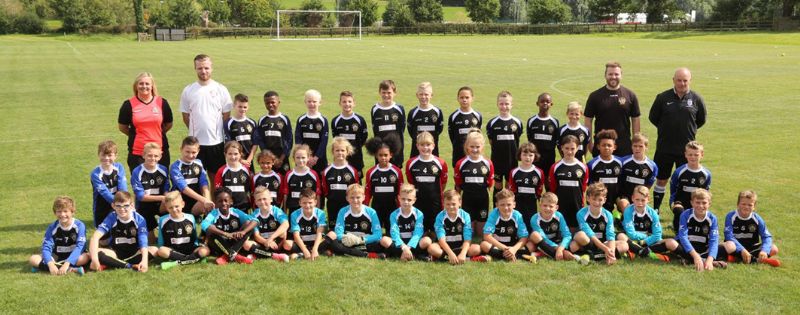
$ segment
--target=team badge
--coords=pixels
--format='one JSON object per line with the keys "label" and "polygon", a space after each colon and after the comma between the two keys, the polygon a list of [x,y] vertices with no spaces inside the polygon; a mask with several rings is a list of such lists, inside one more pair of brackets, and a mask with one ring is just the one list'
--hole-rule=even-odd
{"label": "team badge", "polygon": [[389,178],[390,183],[394,184],[395,182],[396,184],[397,179],[398,178],[394,175],[390,175]]}
{"label": "team badge", "polygon": [[690,107],[694,106],[693,105],[693,100],[689,99],[688,101],[687,99],[687,105]]}
{"label": "team badge", "polygon": [[[642,175],[646,177],[649,176],[649,170],[645,169],[643,170],[642,171]],[[637,171],[637,176],[638,174],[638,169]]]}
{"label": "team badge", "polygon": [[708,234],[709,230],[709,227],[707,226],[703,226],[702,231],[703,234]]}
{"label": "team badge", "polygon": [[129,234],[127,235],[132,236],[136,235],[136,229],[135,227],[131,227],[129,230]]}
{"label": "team badge", "polygon": [[534,185],[538,185],[538,183],[539,179],[537,177],[533,177],[535,178],[532,178],[532,184]]}
{"label": "team badge", "polygon": [[518,128],[516,124],[512,124],[510,127],[512,131],[512,132],[516,132]]}
{"label": "team badge", "polygon": [[251,133],[252,131],[252,126],[248,124],[248,125],[245,126],[245,129],[247,133]]}
{"label": "team badge", "polygon": [[435,175],[437,174],[439,170],[437,166],[432,166],[431,168],[431,172]]}
{"label": "team badge", "polygon": [[700,185],[704,185],[706,181],[706,178],[702,177],[704,178],[700,178],[699,181]]}
{"label": "team badge", "polygon": [[352,179],[352,175],[348,173],[347,172],[344,176],[345,181],[350,181]]}
{"label": "team badge", "polygon": [[615,175],[619,175],[620,173],[620,168],[615,166],[613,170],[614,174]]}
{"label": "team badge", "polygon": [[185,229],[187,233],[187,234],[191,234],[193,230],[193,227],[191,225],[187,225],[185,228]]}
{"label": "team badge", "polygon": [[484,166],[481,166],[481,170],[480,168],[482,174],[487,174],[488,172],[488,168]]}
{"label": "team badge", "polygon": [[322,129],[322,124],[320,123],[318,123],[314,125],[314,127],[317,131],[321,131]]}
{"label": "team badge", "polygon": [[313,183],[311,180],[307,180],[305,183],[304,187],[308,188],[312,187]]}
{"label": "team badge", "polygon": [[482,209],[479,214],[481,218],[486,218],[488,215],[488,211],[486,209]]}
{"label": "team badge", "polygon": [[558,229],[558,224],[556,222],[552,222],[549,227],[550,231],[554,231]]}
{"label": "team badge", "polygon": [[279,186],[279,184],[278,180],[273,180],[272,182],[272,186],[275,187]]}
{"label": "team badge", "polygon": [[651,222],[645,222],[644,225],[645,228],[649,230],[651,226]]}
{"label": "team badge", "polygon": [[755,232],[757,229],[755,225],[753,224],[752,224],[748,226],[749,231],[751,232]]}
{"label": "team badge", "polygon": [[352,131],[358,131],[359,129],[359,125],[357,123],[353,123],[351,127]]}
{"label": "team badge", "polygon": [[194,165],[192,168],[192,173],[195,174],[199,174],[200,172],[200,167],[198,165]]}
{"label": "team badge", "polygon": [[471,123],[472,121],[472,125],[476,126],[478,125],[478,121],[477,118],[472,118]]}
{"label": "team badge", "polygon": [[575,173],[577,177],[582,177],[583,175],[583,171],[581,170],[577,170]]}
{"label": "team badge", "polygon": [[431,119],[431,121],[435,123],[438,121],[438,117],[437,116],[433,116],[429,118]]}
{"label": "team badge", "polygon": [[461,233],[463,230],[463,225],[461,224],[457,225],[456,228],[457,232]]}
{"label": "team badge", "polygon": [[157,185],[159,185],[163,184],[164,180],[162,177],[157,177],[156,180]]}
{"label": "team badge", "polygon": [[549,133],[553,133],[554,131],[554,126],[551,125],[547,127],[548,134]]}
{"label": "team badge", "polygon": [[230,224],[233,229],[238,229],[239,222],[236,220],[232,220]]}
{"label": "team badge", "polygon": [[368,230],[369,226],[369,224],[365,221],[364,221],[360,223],[360,228],[363,230]]}
{"label": "team badge", "polygon": [[154,107],[152,109],[152,113],[154,114],[158,114],[159,112],[158,108]]}
{"label": "team badge", "polygon": [[277,225],[278,224],[274,221],[270,221],[269,224],[270,229],[275,229]]}
{"label": "team badge", "polygon": [[392,122],[397,122],[399,118],[398,114],[394,113],[391,116]]}
{"label": "team badge", "polygon": [[515,231],[514,227],[509,227],[507,230],[509,234],[514,234],[515,232]]}
{"label": "team badge", "polygon": [[601,230],[605,230],[606,226],[606,224],[602,222],[598,224],[599,229]]}
{"label": "team badge", "polygon": [[246,177],[243,173],[240,177],[241,182],[244,183],[246,181]]}
{"label": "team badge", "polygon": [[284,125],[282,121],[279,121],[276,123],[276,127],[279,129],[283,129]]}
{"label": "team badge", "polygon": [[626,105],[627,101],[628,100],[624,97],[619,97],[618,99],[620,107],[621,106],[622,106]]}
{"label": "team badge", "polygon": [[75,242],[77,237],[77,235],[75,234],[70,234],[69,239],[70,237],[71,241]]}
{"label": "team badge", "polygon": [[584,134],[580,134],[579,137],[579,139],[581,143],[584,142],[585,138],[585,135]]}

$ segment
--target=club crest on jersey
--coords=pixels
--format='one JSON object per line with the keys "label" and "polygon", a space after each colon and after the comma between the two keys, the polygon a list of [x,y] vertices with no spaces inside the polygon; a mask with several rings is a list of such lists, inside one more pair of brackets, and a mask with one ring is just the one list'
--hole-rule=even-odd
{"label": "club crest on jersey", "polygon": [[232,220],[230,224],[233,229],[238,229],[238,226],[239,224],[237,220]]}
{"label": "club crest on jersey", "polygon": [[598,224],[599,229],[601,230],[605,230],[606,226],[606,224],[602,222]]}
{"label": "club crest on jersey", "polygon": [[481,218],[486,218],[488,215],[488,210],[484,209],[482,209],[479,214]]}
{"label": "club crest on jersey", "polygon": [[628,100],[624,97],[619,97],[618,99],[620,107],[621,106],[622,106],[626,105],[627,101]]}
{"label": "club crest on jersey", "polygon": [[390,183],[394,184],[395,182],[396,184],[397,179],[398,178],[394,175],[390,175],[389,178]]}
{"label": "club crest on jersey", "polygon": [[431,168],[431,172],[435,175],[437,174],[439,170],[437,166],[432,166]]}
{"label": "club crest on jersey", "polygon": [[272,182],[272,186],[275,187],[279,186],[279,184],[278,180],[273,180]]}
{"label": "club crest on jersey", "polygon": [[240,177],[241,182],[244,183],[246,181],[246,177],[243,173]]}
{"label": "club crest on jersey", "polygon": [[277,227],[277,225],[276,221],[270,221],[269,224],[269,228],[272,229],[273,229]]}
{"label": "club crest on jersey", "polygon": [[185,228],[185,229],[187,233],[187,234],[191,234],[193,230],[193,229],[192,225],[187,225]]}
{"label": "club crest on jersey", "polygon": [[579,136],[579,140],[581,143],[584,142],[585,138],[585,135],[584,134],[580,134]]}
{"label": "club crest on jersey", "polygon": [[77,235],[75,234],[70,234],[69,239],[70,237],[71,241],[74,241],[72,242],[76,241]]}
{"label": "club crest on jersey", "polygon": [[702,231],[703,234],[708,234],[709,232],[709,227],[707,226],[703,226]]}
{"label": "club crest on jersey", "polygon": [[367,225],[369,225],[366,221],[364,221],[360,223],[360,226],[361,230],[366,230],[370,227]]}
{"label": "club crest on jersey", "polygon": [[313,183],[311,180],[307,180],[304,185],[304,187],[308,188],[312,187]]}
{"label": "club crest on jersey", "polygon": [[314,125],[314,127],[317,131],[321,131],[322,129],[322,124],[320,123],[318,123]]}
{"label": "club crest on jersey", "polygon": [[480,168],[482,174],[484,174],[484,175],[488,173],[488,168],[484,166],[481,166],[481,170]]}
{"label": "club crest on jersey", "polygon": [[752,224],[748,226],[749,232],[755,232],[757,229],[755,225],[753,224]]}
{"label": "club crest on jersey", "polygon": [[582,177],[583,175],[583,171],[581,170],[577,170],[575,173],[577,177]]}
{"label": "club crest on jersey", "polygon": [[252,127],[251,125],[247,125],[246,124],[245,129],[247,133],[251,133],[252,131]]}
{"label": "club crest on jersey", "polygon": [[159,185],[163,184],[164,180],[162,177],[158,177],[157,179],[156,177],[156,184]]}
{"label": "club crest on jersey", "polygon": [[192,173],[195,174],[199,174],[200,172],[200,167],[196,165],[195,164],[192,168]]}
{"label": "club crest on jersey", "polygon": [[394,113],[391,116],[392,122],[397,122],[399,118],[398,114]]}
{"label": "club crest on jersey", "polygon": [[552,222],[550,225],[549,229],[552,231],[554,231],[558,229],[558,224],[556,222]]}
{"label": "club crest on jersey", "polygon": [[651,225],[651,222],[646,222],[645,221],[644,226],[646,229],[650,229]]}
{"label": "club crest on jersey", "polygon": [[282,129],[284,126],[283,122],[281,121],[279,121],[275,124],[278,129]]}
{"label": "club crest on jersey", "polygon": [[507,230],[508,234],[514,234],[515,232],[515,231],[514,227],[508,227]]}
{"label": "club crest on jersey", "polygon": [[703,177],[704,178],[700,178],[699,181],[700,185],[704,185],[706,181],[707,180]]}
{"label": "club crest on jersey", "polygon": [[688,101],[687,99],[687,106],[692,107],[693,105],[693,100],[689,99]]}
{"label": "club crest on jersey", "polygon": [[429,118],[431,119],[431,121],[435,123],[438,121],[438,117],[437,116],[433,116]]}
{"label": "club crest on jersey", "polygon": [[547,127],[547,129],[548,133],[553,133],[555,128],[555,127],[551,125]]}
{"label": "club crest on jersey", "polygon": [[352,175],[348,173],[347,172],[344,176],[345,181],[350,181],[352,179]]}
{"label": "club crest on jersey", "polygon": [[[647,176],[649,175],[649,170],[645,169],[643,170],[642,171],[642,175],[646,177]],[[638,169],[637,171],[637,176],[638,174]]]}
{"label": "club crest on jersey", "polygon": [[463,231],[463,226],[462,224],[458,224],[456,227],[456,231],[460,233]]}
{"label": "club crest on jersey", "polygon": [[352,131],[358,131],[359,129],[359,125],[357,123],[353,123],[351,126]]}
{"label": "club crest on jersey", "polygon": [[619,175],[620,173],[620,168],[617,166],[615,166],[613,170],[614,174],[615,175]]}
{"label": "club crest on jersey", "polygon": [[512,132],[516,132],[518,128],[516,124],[512,124],[510,127]]}
{"label": "club crest on jersey", "polygon": [[136,229],[135,227],[131,227],[128,232],[129,232],[128,236],[132,236],[136,235]]}
{"label": "club crest on jersey", "polygon": [[471,122],[472,124],[472,125],[476,126],[478,125],[478,121],[477,118],[472,118]]}
{"label": "club crest on jersey", "polygon": [[538,185],[538,183],[539,179],[537,177],[533,177],[532,180],[531,179],[533,185]]}

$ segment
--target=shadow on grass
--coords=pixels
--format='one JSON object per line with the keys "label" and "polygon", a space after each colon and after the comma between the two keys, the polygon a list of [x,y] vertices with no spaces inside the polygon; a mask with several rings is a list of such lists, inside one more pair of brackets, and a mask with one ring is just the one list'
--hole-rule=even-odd
{"label": "shadow on grass", "polygon": [[24,224],[20,225],[16,225],[6,226],[0,227],[0,233],[7,232],[39,232],[43,234],[47,228],[48,224]]}

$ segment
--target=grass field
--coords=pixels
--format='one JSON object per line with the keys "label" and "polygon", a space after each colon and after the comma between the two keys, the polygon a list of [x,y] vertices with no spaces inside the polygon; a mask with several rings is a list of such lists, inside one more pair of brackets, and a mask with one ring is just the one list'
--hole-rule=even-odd
{"label": "grass field", "polygon": [[[370,37],[362,41],[282,42],[254,39],[138,43],[126,37],[0,36],[0,159],[7,164],[0,171],[0,278],[3,284],[0,313],[39,313],[44,309],[68,313],[188,313],[269,311],[276,313],[472,313],[481,312],[504,313],[676,313],[794,313],[798,307],[798,239],[796,202],[800,197],[796,117],[800,116],[800,34],[691,34],[669,33],[580,36],[430,36]],[[534,99],[540,92],[551,92],[555,102],[553,113],[564,121],[567,101],[585,101],[589,92],[603,85],[603,63],[617,59],[625,68],[623,83],[638,93],[643,113],[647,113],[656,94],[670,87],[673,69],[686,65],[694,71],[693,88],[704,96],[709,112],[708,124],[699,131],[699,140],[706,144],[705,164],[714,174],[712,211],[721,219],[734,205],[737,192],[748,187],[760,192],[759,212],[765,217],[780,249],[784,268],[734,265],[728,269],[699,274],[687,267],[646,262],[622,262],[612,267],[543,261],[537,265],[497,263],[453,267],[443,264],[385,262],[338,258],[283,264],[260,261],[251,266],[192,266],[163,272],[154,268],[146,274],[118,271],[75,277],[55,277],[28,273],[27,256],[38,251],[45,226],[54,220],[50,210],[54,195],[66,194],[77,198],[79,218],[91,225],[91,188],[87,174],[97,164],[96,143],[109,138],[121,145],[120,160],[124,163],[124,136],[117,131],[116,119],[120,103],[130,96],[132,79],[143,70],[155,74],[160,93],[171,102],[177,118],[181,88],[195,80],[191,59],[200,52],[214,57],[214,77],[233,92],[251,95],[251,117],[263,116],[265,109],[257,100],[270,88],[282,93],[283,112],[295,119],[303,111],[302,92],[312,87],[323,92],[323,114],[330,118],[337,113],[336,96],[343,89],[353,90],[362,116],[377,99],[377,83],[391,77],[398,83],[398,101],[409,109],[415,104],[415,85],[424,80],[434,83],[434,102],[448,113],[456,109],[455,90],[465,84],[475,88],[476,106],[487,118],[495,116],[494,95],[506,88],[515,94],[514,114],[524,120],[535,112]],[[169,134],[174,158],[186,129],[178,120]],[[643,129],[655,143],[655,128],[643,119]],[[443,140],[442,152],[450,152],[450,146]]]}

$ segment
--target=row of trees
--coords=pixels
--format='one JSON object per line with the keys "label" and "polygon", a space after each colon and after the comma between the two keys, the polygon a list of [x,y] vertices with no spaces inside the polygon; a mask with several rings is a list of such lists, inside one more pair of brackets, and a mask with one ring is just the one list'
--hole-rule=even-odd
{"label": "row of trees", "polygon": [[[471,21],[478,23],[487,23],[500,21],[525,21],[534,23],[592,22],[610,18],[624,12],[643,12],[648,14],[648,23],[664,22],[665,16],[679,19],[692,10],[696,11],[698,20],[744,20],[767,19],[777,16],[797,16],[800,0],[388,0],[382,19],[384,25],[409,26],[418,23],[438,23],[444,20],[442,3],[465,6]],[[57,19],[63,21],[63,30],[69,32],[81,31],[95,27],[105,27],[112,31],[129,31],[134,26],[137,31],[143,31],[148,27],[174,27],[235,25],[249,27],[267,27],[275,25],[276,9],[286,9],[279,0],[0,0],[0,33],[40,33],[44,28],[44,19]],[[338,17],[327,14],[306,14],[288,17],[280,22],[297,26],[328,26],[351,23],[354,17],[343,15]],[[378,19],[378,0],[336,0],[337,10],[356,10],[362,12],[362,25],[373,25]],[[322,0],[304,0],[299,8],[293,9],[320,10],[327,8]]]}

